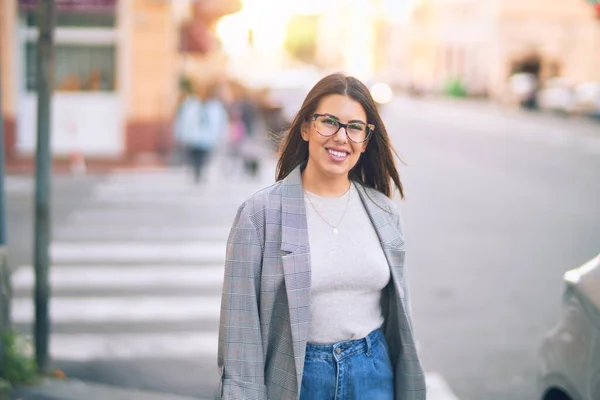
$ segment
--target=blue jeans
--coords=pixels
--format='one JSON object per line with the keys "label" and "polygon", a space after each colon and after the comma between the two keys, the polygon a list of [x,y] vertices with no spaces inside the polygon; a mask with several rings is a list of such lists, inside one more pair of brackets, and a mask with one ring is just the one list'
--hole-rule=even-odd
{"label": "blue jeans", "polygon": [[394,375],[388,347],[381,329],[377,329],[362,339],[340,342],[329,345],[307,344],[303,375],[300,396],[300,400],[348,400],[361,399],[394,400]]}

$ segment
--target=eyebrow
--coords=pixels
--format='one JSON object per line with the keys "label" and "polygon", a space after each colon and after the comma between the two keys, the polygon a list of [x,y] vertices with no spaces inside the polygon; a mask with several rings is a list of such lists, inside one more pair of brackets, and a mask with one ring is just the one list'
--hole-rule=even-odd
{"label": "eyebrow", "polygon": [[[367,125],[366,122],[363,121],[358,119],[354,119],[347,122],[348,124],[353,123],[361,123],[365,125]],[[323,113],[323,115],[326,115],[330,117],[336,119],[334,120],[340,121],[340,119],[336,116],[332,114],[328,113]]]}

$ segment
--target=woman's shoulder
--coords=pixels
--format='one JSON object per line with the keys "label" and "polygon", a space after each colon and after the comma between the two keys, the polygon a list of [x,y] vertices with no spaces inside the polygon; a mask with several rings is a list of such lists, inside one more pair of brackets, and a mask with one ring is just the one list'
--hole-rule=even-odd
{"label": "woman's shoulder", "polygon": [[277,204],[280,204],[281,192],[281,181],[278,181],[255,192],[246,198],[244,202],[240,205],[240,209],[242,209],[249,214],[253,214],[264,211],[266,209],[277,207]]}
{"label": "woman's shoulder", "polygon": [[392,198],[390,198],[380,191],[363,185],[359,182],[355,182],[357,188],[364,191],[369,199],[375,203],[378,206],[393,214],[397,214],[399,213],[397,201]]}

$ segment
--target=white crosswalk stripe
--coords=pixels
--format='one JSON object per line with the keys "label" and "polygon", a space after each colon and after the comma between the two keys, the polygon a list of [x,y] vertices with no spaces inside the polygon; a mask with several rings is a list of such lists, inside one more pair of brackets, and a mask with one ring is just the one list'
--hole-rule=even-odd
{"label": "white crosswalk stripe", "polygon": [[[183,321],[207,316],[217,318],[219,314],[220,297],[205,297],[201,296],[179,297],[152,297],[122,297],[98,298],[90,297],[71,299],[73,298],[53,298],[50,305],[50,314],[54,323],[92,323],[115,322],[148,322],[155,321],[166,322]],[[15,299],[12,306],[14,314],[14,323],[22,323],[33,320],[34,312],[32,303],[23,299]]]}
{"label": "white crosswalk stripe", "polygon": [[[139,268],[113,264],[109,266],[53,266],[50,273],[50,282],[53,290],[72,289],[95,289],[100,290],[106,287],[117,288],[125,288],[139,286],[149,289],[154,289],[164,287],[170,287],[209,288],[222,285],[223,279],[223,265],[210,266],[199,268],[187,265],[164,265]],[[32,290],[34,285],[34,273],[32,267],[28,266],[19,269],[12,277],[12,285],[14,290]]]}
{"label": "white crosswalk stripe", "polygon": [[218,341],[217,332],[177,332],[176,341],[173,334],[152,333],[142,335],[136,334],[97,335],[89,334],[66,334],[54,336],[51,341],[51,347],[63,349],[64,357],[74,360],[80,361],[104,359],[121,359],[167,357],[187,358],[199,356],[210,356],[216,358],[216,352]]}
{"label": "white crosswalk stripe", "polygon": [[[220,301],[227,236],[237,208],[244,198],[272,181],[275,169],[272,164],[265,178],[251,182],[215,182],[197,186],[190,184],[184,170],[176,169],[116,172],[95,187],[88,202],[71,213],[66,224],[56,229],[51,249],[52,266],[49,275],[52,295],[49,308],[52,330],[50,350],[52,359],[73,362],[89,362],[101,360],[140,360],[160,358],[181,359],[210,359],[216,365]],[[34,316],[34,304],[32,300],[35,278],[32,266],[22,266],[13,275],[14,300],[12,304],[13,321],[24,330],[30,331]],[[456,400],[440,375],[428,374],[428,384],[435,395],[427,397],[434,400]]]}
{"label": "white crosswalk stripe", "polygon": [[155,226],[151,226],[146,223],[142,223],[127,229],[108,224],[101,225],[88,223],[83,226],[78,226],[70,225],[62,227],[56,230],[56,235],[65,240],[71,242],[79,240],[96,240],[103,241],[112,240],[121,241],[134,239],[144,241],[173,241],[177,240],[181,241],[186,240],[209,241],[223,241],[227,239],[230,227],[225,225],[210,225],[202,227],[186,227],[169,225]]}
{"label": "white crosswalk stripe", "polygon": [[186,262],[198,264],[215,263],[224,261],[226,246],[226,242],[184,242],[170,243],[154,242],[88,243],[70,243],[58,242],[51,245],[51,257],[55,263],[84,262],[90,263],[131,262],[147,263],[160,262]]}
{"label": "white crosswalk stripe", "polygon": [[7,193],[12,194],[29,194],[33,193],[34,189],[34,181],[31,177],[27,176],[9,176],[4,176],[4,187]]}

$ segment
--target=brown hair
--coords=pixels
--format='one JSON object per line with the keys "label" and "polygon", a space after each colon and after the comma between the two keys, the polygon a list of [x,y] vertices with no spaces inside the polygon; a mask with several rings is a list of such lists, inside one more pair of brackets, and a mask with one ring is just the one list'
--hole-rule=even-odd
{"label": "brown hair", "polygon": [[308,161],[308,143],[304,141],[301,135],[302,125],[309,121],[323,97],[333,94],[345,95],[361,104],[367,114],[367,122],[376,126],[369,140],[365,151],[360,157],[357,163],[349,172],[349,178],[360,183],[365,186],[379,191],[388,197],[392,197],[393,191],[391,184],[393,182],[399,191],[402,198],[404,198],[403,186],[394,162],[393,154],[400,158],[392,146],[386,129],[368,89],[362,82],[355,78],[341,73],[337,73],[326,76],[322,79],[311,89],[294,119],[281,144],[279,160],[277,164],[276,181],[282,180],[298,166]]}

